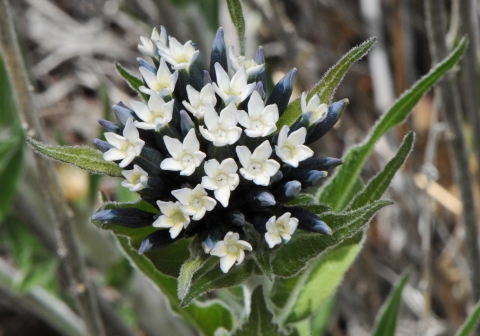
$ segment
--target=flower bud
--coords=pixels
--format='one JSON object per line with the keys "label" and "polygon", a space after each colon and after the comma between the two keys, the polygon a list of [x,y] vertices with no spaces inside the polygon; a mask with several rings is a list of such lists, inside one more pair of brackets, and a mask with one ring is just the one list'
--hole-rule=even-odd
{"label": "flower bud", "polygon": [[290,179],[296,180],[300,182],[302,186],[302,189],[318,185],[321,181],[324,178],[329,174],[325,171],[312,170],[302,169],[293,169],[290,173],[288,177]]}
{"label": "flower bud", "polygon": [[301,169],[310,169],[319,170],[321,171],[328,170],[337,166],[343,163],[343,160],[335,158],[327,157],[312,157],[300,162],[298,168]]}
{"label": "flower bud", "polygon": [[109,142],[101,140],[97,138],[96,137],[93,141],[93,142],[102,152],[106,152],[112,148],[113,148],[113,144],[112,146]]}
{"label": "flower bud", "polygon": [[306,112],[308,113],[302,113],[299,117],[290,128],[289,133],[291,133],[301,128],[302,127],[308,128],[308,127],[310,124],[309,120],[312,114],[311,112]]}
{"label": "flower bud", "polygon": [[275,175],[270,178],[270,182],[269,184],[270,186],[282,180],[283,176],[284,176],[282,172],[282,171],[279,170]]}
{"label": "flower bud", "polygon": [[217,31],[212,47],[211,59],[210,60],[210,76],[214,83],[218,80],[216,78],[215,63],[218,62],[225,71],[228,71],[227,56],[226,47],[224,39],[224,33],[222,28],[220,27]]}
{"label": "flower bud", "polygon": [[111,223],[117,225],[130,228],[139,228],[146,227],[151,225],[154,219],[154,213],[147,212],[142,210],[130,208],[119,208],[113,209],[102,210],[96,213],[92,216],[92,220],[99,221],[103,222],[103,224]]}
{"label": "flower bud", "polygon": [[299,195],[302,189],[302,184],[298,181],[293,180],[295,181],[290,181],[282,183],[277,187],[273,190],[273,194],[276,200],[282,202],[286,202],[295,198]]}
{"label": "flower bud", "polygon": [[138,254],[142,254],[150,251],[160,249],[166,247],[170,245],[182,237],[181,235],[180,235],[173,239],[171,238],[169,230],[158,230],[149,235],[142,241],[138,250]]}
{"label": "flower bud", "polygon": [[312,213],[307,210],[300,207],[285,207],[284,210],[290,212],[292,217],[296,217],[299,221],[298,228],[308,231],[318,233],[329,235],[333,235],[333,232],[329,226],[324,222],[316,215]]}
{"label": "flower bud", "polygon": [[[257,50],[256,54],[254,58],[254,62],[257,64],[265,64],[265,59],[263,51],[263,47],[259,46]],[[254,81],[258,83],[262,83],[264,91],[265,89],[266,91],[267,77],[265,68],[262,72],[257,75],[256,76]],[[264,99],[264,96],[261,97]]]}
{"label": "flower bud", "polygon": [[279,116],[281,116],[285,110],[289,102],[290,97],[293,91],[294,81],[297,70],[296,68],[293,68],[279,81],[272,91],[265,105],[277,104]]}
{"label": "flower bud", "polygon": [[180,127],[183,139],[186,136],[190,130],[191,129],[195,127],[195,125],[194,123],[187,112],[185,110],[181,110],[180,113]]}
{"label": "flower bud", "polygon": [[121,128],[116,124],[110,121],[102,119],[99,119],[98,121],[103,128],[104,128],[106,132],[112,132],[118,134],[122,134],[123,129]]}
{"label": "flower bud", "polygon": [[140,67],[144,67],[145,68],[149,71],[155,74],[155,75],[157,74],[157,70],[155,66],[151,65],[149,62],[142,58],[137,58],[137,61]]}
{"label": "flower bud", "polygon": [[118,121],[118,122],[124,126],[126,125],[128,119],[131,118],[136,121],[136,118],[134,112],[134,111],[127,107],[123,102],[118,103],[112,107]]}
{"label": "flower bud", "polygon": [[208,226],[201,234],[201,244],[204,251],[208,254],[213,249],[217,242],[223,239],[224,233],[220,227],[218,226]]}
{"label": "flower bud", "polygon": [[349,99],[344,99],[334,103],[329,106],[327,116],[322,121],[313,124],[308,128],[307,133],[307,137],[305,143],[307,145],[319,139],[325,135],[337,122],[341,116],[345,109],[349,103]]}
{"label": "flower bud", "polygon": [[264,208],[272,206],[276,204],[275,198],[269,191],[262,189],[251,189],[247,195],[246,199],[249,204],[257,208]]}
{"label": "flower bud", "polygon": [[235,212],[230,213],[230,223],[237,226],[244,226],[245,224],[246,223],[244,214],[238,211],[233,211]]}
{"label": "flower bud", "polygon": [[206,70],[204,70],[203,78],[203,82],[204,86],[208,84],[211,84],[212,82],[212,80],[208,71]]}

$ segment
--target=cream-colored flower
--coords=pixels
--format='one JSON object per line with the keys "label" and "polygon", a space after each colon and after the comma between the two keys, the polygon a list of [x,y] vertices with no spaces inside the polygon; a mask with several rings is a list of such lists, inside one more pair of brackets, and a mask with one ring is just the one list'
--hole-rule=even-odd
{"label": "cream-colored flower", "polygon": [[210,253],[210,254],[215,256],[220,257],[220,267],[223,273],[227,273],[230,269],[235,263],[238,265],[242,263],[245,257],[245,250],[250,251],[253,249],[250,243],[246,241],[239,239],[239,233],[229,232],[225,235],[224,240],[217,243]]}

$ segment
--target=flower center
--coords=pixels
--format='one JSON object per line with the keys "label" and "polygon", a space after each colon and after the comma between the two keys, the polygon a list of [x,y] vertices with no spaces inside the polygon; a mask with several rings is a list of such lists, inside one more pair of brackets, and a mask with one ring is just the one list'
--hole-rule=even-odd
{"label": "flower center", "polygon": [[281,151],[282,154],[286,157],[292,157],[292,148],[288,146],[283,146],[280,151]]}
{"label": "flower center", "polygon": [[237,254],[238,252],[238,247],[234,244],[229,244],[227,248],[228,254]]}
{"label": "flower center", "polygon": [[181,160],[183,167],[186,167],[191,165],[192,163],[193,165],[193,159],[192,155],[188,154],[186,154],[182,156]]}
{"label": "flower center", "polygon": [[255,130],[256,131],[263,131],[264,126],[265,126],[263,122],[262,121],[257,119],[258,120],[253,120],[251,124],[251,129]]}
{"label": "flower center", "polygon": [[223,186],[228,185],[228,177],[227,175],[223,173],[219,173],[215,178],[215,180],[218,186],[222,187]]}
{"label": "flower center", "polygon": [[286,232],[285,227],[283,224],[279,223],[277,223],[274,228],[273,231],[274,234],[281,235],[285,233]]}
{"label": "flower center", "polygon": [[217,140],[220,141],[227,141],[227,133],[224,129],[218,128],[220,129],[215,130],[214,134]]}
{"label": "flower center", "polygon": [[262,173],[263,165],[261,163],[257,162],[251,162],[249,169],[252,174],[257,175]]}
{"label": "flower center", "polygon": [[175,213],[172,217],[174,223],[183,223],[185,219],[185,217],[181,211],[179,211]]}
{"label": "flower center", "polygon": [[196,210],[203,208],[203,204],[202,199],[198,198],[195,198],[192,202],[192,204],[193,208],[198,209]]}

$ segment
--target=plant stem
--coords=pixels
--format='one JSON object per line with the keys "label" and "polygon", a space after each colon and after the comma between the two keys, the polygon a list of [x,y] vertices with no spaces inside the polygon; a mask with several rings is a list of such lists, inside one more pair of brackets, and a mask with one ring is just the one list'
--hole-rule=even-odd
{"label": "plant stem", "polygon": [[[461,111],[458,88],[455,84],[455,76],[451,73],[447,73],[445,77],[440,81],[436,94],[441,93],[442,103],[448,128],[447,133],[447,140],[449,147],[450,156],[452,160],[455,179],[459,189],[463,205],[463,211],[462,215],[465,228],[465,239],[467,259],[469,267],[473,301],[478,301],[480,297],[480,266],[479,262],[478,233],[472,186],[472,178],[469,170],[468,157],[468,153],[463,135],[461,119]],[[432,59],[436,63],[446,57],[448,52],[445,39],[446,33],[446,27],[443,10],[444,1],[438,0],[424,0],[426,16],[426,22]],[[480,132],[480,130],[474,130],[474,132]]]}
{"label": "plant stem", "polygon": [[81,336],[85,335],[85,328],[80,318],[62,301],[52,295],[39,286],[35,286],[25,293],[17,293],[15,289],[15,279],[19,279],[20,272],[9,265],[2,259],[0,259],[0,290],[5,294],[21,306],[27,309],[56,330],[63,335],[70,336]]}
{"label": "plant stem", "polygon": [[[42,179],[45,185],[42,189],[56,227],[56,232],[58,243],[57,254],[64,262],[66,266],[70,284],[74,290],[77,303],[82,313],[88,334],[96,336],[104,336],[104,331],[100,316],[96,297],[86,276],[84,262],[68,211],[68,206],[60,186],[52,163],[39,156],[35,155],[38,172],[42,174]],[[19,113],[21,117],[26,134],[36,139],[44,142],[44,137],[39,118],[34,106],[31,95],[31,86],[24,68],[9,6],[7,0],[0,0],[0,45]]]}

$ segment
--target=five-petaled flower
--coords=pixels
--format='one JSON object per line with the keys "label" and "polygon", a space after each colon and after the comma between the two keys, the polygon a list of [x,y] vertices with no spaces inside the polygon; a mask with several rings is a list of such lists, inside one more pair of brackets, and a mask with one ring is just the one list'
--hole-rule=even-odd
{"label": "five-petaled flower", "polygon": [[107,141],[113,147],[103,154],[103,159],[107,161],[114,161],[121,160],[119,167],[123,168],[130,164],[136,156],[140,155],[145,142],[139,138],[139,132],[133,123],[132,118],[128,118],[122,136],[112,132],[107,132],[104,134]]}
{"label": "five-petaled flower", "polygon": [[255,149],[252,154],[247,146],[237,146],[236,150],[239,160],[243,167],[239,171],[244,178],[248,180],[252,180],[256,185],[268,186],[270,182],[270,177],[274,176],[278,172],[280,165],[276,160],[269,159],[272,153],[272,149],[268,140],[265,140],[262,144]]}
{"label": "five-petaled flower", "polygon": [[126,170],[122,171],[122,175],[124,176],[126,180],[122,181],[121,186],[129,189],[130,191],[135,192],[143,189],[146,187],[148,180],[148,173],[141,168],[137,165],[134,165],[132,170]]}
{"label": "five-petaled flower", "polygon": [[271,104],[265,107],[263,100],[257,91],[253,91],[253,92],[248,103],[248,114],[244,111],[241,110],[237,111],[237,115],[238,123],[244,127],[245,127],[245,134],[250,137],[264,137],[273,133],[276,129],[276,123],[279,118],[278,108],[276,104]]}
{"label": "five-petaled flower", "polygon": [[297,218],[291,217],[291,212],[287,212],[280,216],[277,220],[275,216],[273,216],[267,221],[266,226],[267,231],[265,234],[265,240],[271,249],[274,246],[283,242],[288,242],[291,238],[291,236],[297,228],[299,221]]}
{"label": "five-petaled flower", "polygon": [[187,110],[199,119],[203,119],[204,115],[205,106],[209,106],[214,107],[217,101],[215,96],[215,92],[212,85],[209,83],[203,87],[200,92],[199,92],[189,85],[188,84],[186,88],[189,102],[183,101],[182,103]]}
{"label": "five-petaled flower", "polygon": [[306,134],[307,132],[305,127],[302,127],[296,131],[288,135],[289,127],[284,125],[279,133],[278,138],[277,145],[275,146],[275,150],[278,157],[284,162],[295,168],[298,167],[299,162],[313,156],[313,151],[308,147],[304,145]]}
{"label": "five-petaled flower", "polygon": [[244,56],[237,56],[232,45],[229,50],[230,65],[233,71],[236,72],[241,69],[242,66],[245,66],[247,78],[262,73],[264,70],[264,64],[257,64],[253,59],[248,59]]}
{"label": "five-petaled flower", "polygon": [[206,156],[206,154],[200,151],[200,145],[198,140],[196,137],[194,129],[190,129],[183,141],[183,143],[177,139],[164,136],[164,142],[168,151],[172,157],[164,159],[161,163],[160,167],[164,170],[180,171],[180,175],[186,176],[190,176],[201,163]]}
{"label": "five-petaled flower", "polygon": [[237,122],[236,115],[237,111],[233,103],[231,103],[218,114],[213,107],[210,105],[205,106],[205,121],[206,129],[202,126],[199,127],[200,132],[205,139],[212,142],[214,146],[220,147],[229,144],[233,144],[241,137],[242,129],[236,126]]}
{"label": "five-petaled flower", "polygon": [[142,121],[135,121],[134,125],[138,128],[149,130],[150,129],[157,131],[162,128],[171,121],[172,117],[173,110],[174,104],[174,100],[167,102],[155,95],[151,95],[148,101],[148,105],[141,102],[135,101],[131,101],[130,103],[135,113]]}
{"label": "five-petaled flower", "polygon": [[182,204],[181,208],[184,213],[192,217],[193,220],[198,220],[202,219],[205,215],[206,211],[210,211],[213,210],[217,203],[213,198],[209,197],[207,193],[203,187],[199,184],[193,189],[188,188],[184,188],[172,191],[172,195]]}
{"label": "five-petaled flower", "polygon": [[169,232],[172,239],[176,238],[179,235],[183,228],[187,228],[187,227],[190,222],[190,218],[187,214],[183,212],[180,202],[169,202],[157,201],[157,204],[162,214],[157,219],[152,225],[159,228],[170,228]]}
{"label": "five-petaled flower", "polygon": [[169,36],[169,44],[168,48],[164,43],[158,43],[157,45],[160,56],[165,59],[165,61],[172,65],[172,68],[176,70],[186,69],[188,71],[190,67],[198,56],[199,52],[193,45],[192,41],[188,41],[183,45],[177,41],[174,37]]}
{"label": "five-petaled flower", "polygon": [[178,71],[176,71],[172,74],[168,68],[163,57],[160,61],[160,66],[156,74],[153,73],[145,67],[141,66],[139,70],[143,77],[148,87],[142,86],[138,89],[141,91],[149,95],[153,95],[155,94],[162,98],[166,96],[171,96],[175,88],[176,83],[178,78]]}
{"label": "five-petaled flower", "polygon": [[220,257],[220,267],[223,272],[227,273],[232,266],[236,263],[238,265],[242,263],[245,257],[245,250],[252,251],[252,247],[251,244],[244,240],[240,240],[239,234],[230,231],[224,237],[223,241],[218,241],[214,248],[211,250],[210,254]]}
{"label": "five-petaled flower", "polygon": [[323,120],[327,116],[328,112],[328,104],[321,103],[319,94],[314,94],[310,100],[306,104],[307,92],[303,92],[301,96],[301,107],[302,113],[311,113],[309,120],[310,123],[319,122]]}
{"label": "five-petaled flower", "polygon": [[235,103],[233,104],[237,105],[245,100],[252,93],[255,88],[255,83],[247,84],[247,75],[246,70],[244,65],[235,73],[231,80],[227,73],[219,63],[215,63],[215,67],[217,83],[212,84],[216,92],[226,104]]}
{"label": "five-petaled flower", "polygon": [[231,191],[237,187],[239,183],[239,177],[237,173],[238,166],[232,158],[227,158],[220,163],[215,159],[205,162],[204,169],[207,176],[202,177],[201,185],[206,189],[214,191],[214,196],[224,207],[228,206]]}

